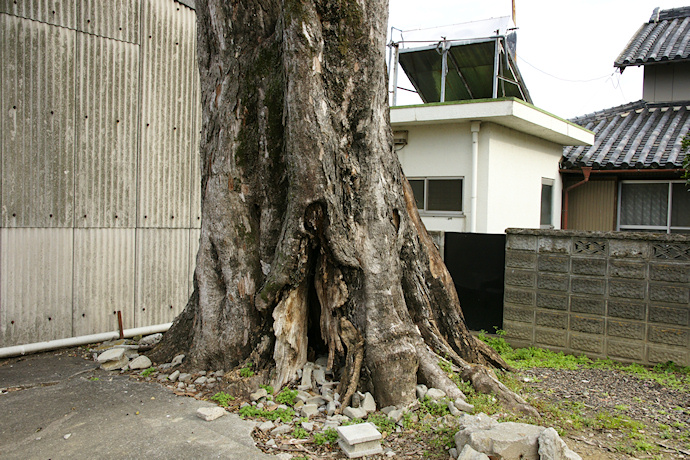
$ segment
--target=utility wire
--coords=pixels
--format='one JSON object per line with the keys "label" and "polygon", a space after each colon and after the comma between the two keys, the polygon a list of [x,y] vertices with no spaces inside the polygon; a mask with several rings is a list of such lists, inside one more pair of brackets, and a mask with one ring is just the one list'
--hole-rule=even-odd
{"label": "utility wire", "polygon": [[612,77],[615,73],[615,69],[612,73],[603,76],[590,79],[583,80],[579,80],[567,79],[556,76],[540,69],[524,59],[518,54],[518,59],[525,63],[536,70],[542,73],[555,79],[567,82],[576,83],[586,83],[598,80],[606,79]]}

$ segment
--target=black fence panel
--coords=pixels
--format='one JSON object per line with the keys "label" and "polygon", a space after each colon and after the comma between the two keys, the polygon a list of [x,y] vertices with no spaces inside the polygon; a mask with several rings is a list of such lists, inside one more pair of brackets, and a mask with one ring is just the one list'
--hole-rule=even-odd
{"label": "black fence panel", "polygon": [[503,320],[503,309],[506,235],[501,234],[454,233],[446,232],[444,257],[446,265],[453,279],[456,288],[467,325],[472,330],[483,330],[493,333],[495,328],[501,328]]}

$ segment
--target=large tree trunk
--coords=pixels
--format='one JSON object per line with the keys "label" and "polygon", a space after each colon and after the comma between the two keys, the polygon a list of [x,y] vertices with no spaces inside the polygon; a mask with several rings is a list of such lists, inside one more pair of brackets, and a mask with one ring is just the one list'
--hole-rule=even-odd
{"label": "large tree trunk", "polygon": [[506,366],[499,356],[467,331],[452,280],[419,217],[411,191],[394,151],[389,121],[384,53],[388,5],[386,0],[197,0],[199,57],[203,111],[202,161],[202,225],[193,296],[153,354],[159,361],[184,350],[196,367],[229,369],[251,361],[276,388],[291,382],[306,361],[309,349],[328,355],[329,365],[344,370],[341,380],[342,392],[352,392],[361,380],[371,387],[380,406],[412,402],[418,380],[462,396],[438,366],[436,353],[447,356],[466,371],[469,379],[481,372],[469,363]]}

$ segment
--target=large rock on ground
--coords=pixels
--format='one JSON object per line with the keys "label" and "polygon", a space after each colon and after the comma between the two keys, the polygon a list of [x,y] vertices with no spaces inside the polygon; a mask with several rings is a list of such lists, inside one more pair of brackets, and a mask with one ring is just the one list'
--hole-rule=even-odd
{"label": "large rock on ground", "polygon": [[538,439],[540,434],[544,431],[544,427],[521,423],[509,422],[501,423],[488,430],[479,430],[475,431],[470,435],[468,444],[476,450],[484,453],[490,456],[496,456],[505,460],[539,460],[538,447]]}
{"label": "large rock on ground", "polygon": [[468,445],[465,446],[460,453],[457,458],[457,460],[491,460],[485,453],[478,452]]}
{"label": "large rock on ground", "polygon": [[580,456],[567,447],[566,443],[562,440],[554,428],[546,428],[540,435],[538,439],[538,452],[540,460],[581,460]]}

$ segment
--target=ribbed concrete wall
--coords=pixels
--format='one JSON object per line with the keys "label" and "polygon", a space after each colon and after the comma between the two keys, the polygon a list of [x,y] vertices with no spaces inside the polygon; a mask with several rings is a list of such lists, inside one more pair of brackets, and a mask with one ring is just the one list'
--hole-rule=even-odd
{"label": "ribbed concrete wall", "polygon": [[184,307],[191,291],[200,224],[198,144],[200,127],[199,87],[196,60],[196,18],[193,10],[173,0],[21,0],[0,0],[0,104],[0,179],[0,347],[116,330],[118,310],[122,312],[125,328],[170,322]]}

